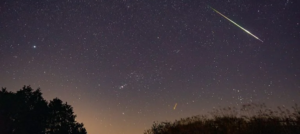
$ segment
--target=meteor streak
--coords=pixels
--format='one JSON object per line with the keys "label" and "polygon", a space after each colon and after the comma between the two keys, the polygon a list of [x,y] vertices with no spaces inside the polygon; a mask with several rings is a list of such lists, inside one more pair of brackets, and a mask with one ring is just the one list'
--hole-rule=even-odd
{"label": "meteor streak", "polygon": [[175,110],[177,106],[177,103],[175,103],[175,105],[173,109]]}
{"label": "meteor streak", "polygon": [[263,41],[249,31],[239,25],[224,15],[215,9],[209,6],[209,8],[210,8],[217,13],[232,23],[247,33],[256,39],[262,42],[263,42]]}

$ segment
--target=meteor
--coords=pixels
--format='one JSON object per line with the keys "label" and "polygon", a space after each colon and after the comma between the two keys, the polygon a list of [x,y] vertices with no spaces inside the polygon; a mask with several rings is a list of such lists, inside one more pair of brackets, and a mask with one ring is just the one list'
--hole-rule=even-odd
{"label": "meteor", "polygon": [[174,104],[176,105],[172,108],[175,110],[177,106],[177,103]]}
{"label": "meteor", "polygon": [[263,41],[249,31],[239,25],[224,15],[215,9],[209,6],[207,6],[217,13],[232,23],[247,33],[256,39],[262,42],[263,42]]}

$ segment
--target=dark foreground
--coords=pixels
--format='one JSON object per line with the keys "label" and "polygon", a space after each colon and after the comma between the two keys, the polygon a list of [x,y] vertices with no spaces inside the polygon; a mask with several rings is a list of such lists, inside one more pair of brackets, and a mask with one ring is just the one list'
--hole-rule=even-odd
{"label": "dark foreground", "polygon": [[277,110],[271,110],[267,108],[264,104],[249,104],[247,105],[243,105],[241,109],[239,110],[235,108],[225,108],[217,110],[211,112],[211,116],[195,116],[182,119],[171,122],[163,122],[159,123],[155,122],[152,126],[152,128],[145,131],[144,134],[300,134],[300,108],[296,105],[290,109],[282,107],[278,107]]}

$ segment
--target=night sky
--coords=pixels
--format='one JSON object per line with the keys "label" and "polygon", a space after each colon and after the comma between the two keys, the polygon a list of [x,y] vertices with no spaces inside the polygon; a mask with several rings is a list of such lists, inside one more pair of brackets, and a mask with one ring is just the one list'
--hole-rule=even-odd
{"label": "night sky", "polygon": [[[78,122],[83,122],[89,134],[140,134],[152,126],[153,121],[169,121],[200,114],[205,114],[215,108],[233,106],[238,107],[244,104],[255,103],[265,103],[268,107],[283,106],[289,106],[300,102],[300,0],[275,0],[269,1],[251,0],[85,0],[0,0],[0,87],[6,87],[10,91],[17,91],[24,85],[29,85],[35,89],[40,87],[45,99],[50,100],[57,97],[73,106]],[[215,9],[262,40],[262,42],[253,37],[229,21],[213,10],[209,6]],[[177,102],[177,108],[173,109]]]}

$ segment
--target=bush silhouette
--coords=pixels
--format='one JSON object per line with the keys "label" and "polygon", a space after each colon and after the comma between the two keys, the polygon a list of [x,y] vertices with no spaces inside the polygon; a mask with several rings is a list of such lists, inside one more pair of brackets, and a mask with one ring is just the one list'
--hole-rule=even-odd
{"label": "bush silhouette", "polygon": [[151,128],[145,131],[144,134],[300,134],[300,109],[296,104],[293,108],[293,112],[286,108],[282,107],[278,107],[278,111],[274,111],[269,109],[263,104],[246,104],[248,105],[243,105],[241,109],[237,110],[236,108],[222,108],[212,111],[210,117],[206,116],[199,116],[201,115],[181,119],[173,122],[160,122],[162,123],[154,122]]}
{"label": "bush silhouette", "polygon": [[9,92],[4,87],[0,92],[0,133],[3,134],[85,134],[87,133],[82,123],[75,122],[75,116],[72,107],[66,103],[64,104],[60,99],[56,98],[52,100],[48,103],[42,96],[40,89],[34,90],[29,86],[24,86],[23,88],[15,93]]}

